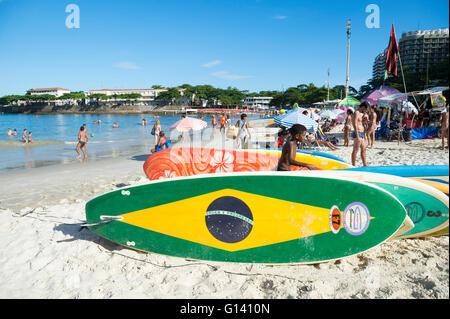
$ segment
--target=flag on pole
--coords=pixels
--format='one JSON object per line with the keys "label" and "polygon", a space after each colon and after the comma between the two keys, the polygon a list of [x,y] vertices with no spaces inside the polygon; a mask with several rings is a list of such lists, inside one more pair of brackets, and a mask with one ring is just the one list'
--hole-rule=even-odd
{"label": "flag on pole", "polygon": [[385,70],[384,75],[384,80],[387,80],[389,76],[387,70]]}
{"label": "flag on pole", "polygon": [[395,76],[397,76],[397,67],[396,62],[399,50],[399,47],[397,42],[396,37],[394,26],[392,23],[392,27],[391,31],[389,44],[388,49],[386,55],[386,67],[387,71]]}

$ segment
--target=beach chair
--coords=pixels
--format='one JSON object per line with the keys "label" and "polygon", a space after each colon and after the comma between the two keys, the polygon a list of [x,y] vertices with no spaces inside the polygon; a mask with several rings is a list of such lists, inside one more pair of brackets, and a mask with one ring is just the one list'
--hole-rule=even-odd
{"label": "beach chair", "polygon": [[169,143],[170,145],[171,141],[169,138],[164,144],[160,145],[156,145],[155,149],[155,153],[156,152],[163,150],[163,146],[165,146],[167,150],[169,147]]}

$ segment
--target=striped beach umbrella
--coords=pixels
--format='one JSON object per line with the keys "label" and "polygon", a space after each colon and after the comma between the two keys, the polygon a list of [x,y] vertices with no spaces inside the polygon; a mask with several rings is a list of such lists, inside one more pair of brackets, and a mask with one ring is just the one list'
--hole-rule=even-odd
{"label": "striped beach umbrella", "polygon": [[283,115],[274,118],[275,123],[288,128],[292,127],[295,124],[300,124],[306,127],[306,129],[310,132],[314,132],[316,131],[318,127],[318,123],[312,119],[308,116],[303,115],[302,113],[295,110]]}

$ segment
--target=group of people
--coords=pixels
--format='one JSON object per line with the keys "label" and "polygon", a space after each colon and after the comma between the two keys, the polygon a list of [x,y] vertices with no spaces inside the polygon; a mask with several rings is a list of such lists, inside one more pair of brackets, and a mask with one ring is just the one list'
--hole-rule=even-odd
{"label": "group of people", "polygon": [[[32,133],[31,131],[27,132],[29,131],[25,128],[23,131],[22,136],[22,141],[24,144],[28,144],[33,142],[32,139]],[[9,127],[6,133],[6,135],[10,137],[17,137],[18,135],[18,134],[16,129],[12,130]]]}

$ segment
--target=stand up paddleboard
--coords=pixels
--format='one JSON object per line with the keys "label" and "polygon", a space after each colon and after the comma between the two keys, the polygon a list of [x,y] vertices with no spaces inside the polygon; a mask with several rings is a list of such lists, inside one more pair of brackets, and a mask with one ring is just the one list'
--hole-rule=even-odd
{"label": "stand up paddleboard", "polygon": [[[143,168],[146,175],[150,180],[202,174],[232,172],[267,171],[272,171],[276,169],[281,152],[275,151],[265,151],[227,150],[203,148],[172,148],[170,149],[161,151],[151,155],[144,163]],[[302,162],[315,165],[320,169],[326,170],[348,168],[350,165],[332,159],[297,153],[296,160]],[[307,168],[292,166],[292,170],[305,170]]]}
{"label": "stand up paddleboard", "polygon": [[[331,159],[348,164],[348,167],[353,167],[342,159],[338,157],[328,153],[324,152],[309,150],[305,150],[297,149],[297,153],[307,154],[310,155],[314,156],[318,156]],[[267,149],[250,149],[247,151],[253,151],[264,152],[268,151],[273,152],[277,152],[281,153],[277,156],[281,156],[281,155],[282,148],[269,148]]]}
{"label": "stand up paddleboard", "polygon": [[397,235],[398,238],[409,238],[424,237],[443,230],[449,226],[449,198],[440,191],[435,188],[415,180],[391,175],[343,170],[337,170],[329,173],[333,176],[337,176],[370,183],[373,183],[389,192],[401,201],[405,207],[410,218],[414,224],[414,228],[402,234]]}
{"label": "stand up paddleboard", "polygon": [[375,185],[336,177],[328,177],[329,172],[308,172],[304,175],[290,175],[279,172],[258,172],[202,175],[152,182],[148,184],[114,191],[93,199],[86,204],[86,217],[90,231],[121,245],[148,252],[193,259],[230,262],[279,264],[292,263],[316,263],[350,256],[370,249],[385,241],[398,231],[406,216],[406,209],[392,194]]}

